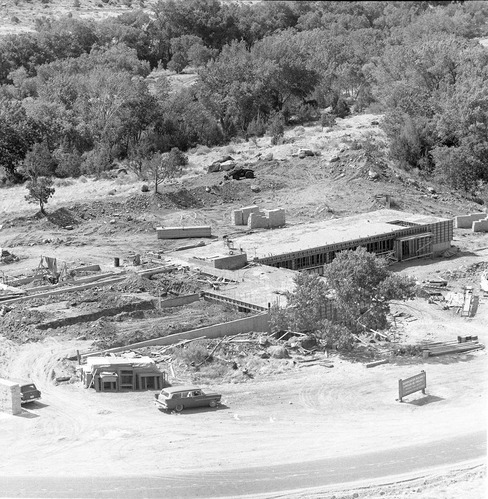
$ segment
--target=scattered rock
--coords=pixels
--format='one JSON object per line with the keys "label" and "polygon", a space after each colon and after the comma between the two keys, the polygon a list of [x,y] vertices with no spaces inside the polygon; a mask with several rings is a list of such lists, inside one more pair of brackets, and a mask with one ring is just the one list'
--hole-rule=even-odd
{"label": "scattered rock", "polygon": [[250,187],[251,191],[256,192],[256,193],[261,191],[261,188],[259,186],[255,185],[251,185]]}
{"label": "scattered rock", "polygon": [[108,191],[108,195],[112,195],[111,196],[115,195],[116,191],[116,189],[111,189],[113,190]]}
{"label": "scattered rock", "polygon": [[380,176],[377,172],[373,170],[369,170],[368,175],[369,179],[372,180],[377,180]]}
{"label": "scattered rock", "polygon": [[144,184],[141,187],[141,192],[149,192],[149,188],[148,185]]}
{"label": "scattered rock", "polygon": [[339,156],[335,156],[331,158],[330,161],[331,163],[336,162],[338,162],[340,160]]}
{"label": "scattered rock", "polygon": [[266,154],[263,159],[267,161],[272,161],[273,159],[273,153],[269,152],[271,153]]}

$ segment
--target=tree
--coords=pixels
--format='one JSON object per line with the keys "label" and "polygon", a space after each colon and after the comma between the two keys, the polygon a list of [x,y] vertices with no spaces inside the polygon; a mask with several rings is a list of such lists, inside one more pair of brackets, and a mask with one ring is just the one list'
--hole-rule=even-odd
{"label": "tree", "polygon": [[57,164],[46,143],[42,142],[43,143],[35,143],[27,153],[19,170],[20,173],[33,180],[37,179],[39,177],[49,177],[55,174]]}
{"label": "tree", "polygon": [[181,174],[184,166],[189,163],[187,157],[176,148],[174,148],[168,153],[160,154],[156,153],[144,163],[144,172],[154,183],[155,193],[158,193],[158,186],[167,180],[175,178]]}
{"label": "tree", "polygon": [[287,330],[310,334],[322,339],[329,346],[335,345],[339,348],[350,348],[354,340],[353,334],[385,327],[390,300],[409,299],[415,297],[415,283],[413,279],[392,273],[387,268],[387,262],[367,252],[365,248],[360,247],[354,250],[340,252],[332,262],[324,267],[324,278],[306,273],[298,273],[294,280],[295,286],[294,291],[286,293],[287,307],[283,310],[272,310],[272,327],[276,330]]}
{"label": "tree", "polygon": [[324,267],[324,277],[327,283],[327,288],[334,294],[334,302],[338,315],[338,322],[353,332],[382,328],[386,325],[386,320],[390,300],[410,299],[415,296],[415,283],[413,279],[390,272],[387,267],[387,261],[367,252],[365,248],[359,246],[357,250],[341,251],[332,262]]}
{"label": "tree", "polygon": [[55,192],[55,188],[53,186],[53,182],[52,178],[41,176],[33,179],[27,182],[26,186],[29,192],[24,198],[30,203],[39,203],[41,213],[45,215],[44,205],[48,203],[49,198],[53,196]]}

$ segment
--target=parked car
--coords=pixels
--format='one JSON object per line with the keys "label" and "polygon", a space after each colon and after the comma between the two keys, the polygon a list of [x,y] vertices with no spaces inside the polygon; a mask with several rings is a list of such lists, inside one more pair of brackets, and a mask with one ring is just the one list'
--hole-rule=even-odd
{"label": "parked car", "polygon": [[164,410],[173,410],[180,412],[184,409],[208,406],[214,408],[220,403],[221,395],[216,393],[205,393],[201,388],[193,386],[172,386],[174,387],[163,388],[159,394],[155,394],[156,402],[155,402],[159,409]]}
{"label": "parked car", "polygon": [[14,381],[19,384],[21,393],[21,404],[25,404],[28,403],[33,402],[41,398],[41,393],[33,382],[29,381]]}
{"label": "parked car", "polygon": [[246,168],[238,168],[225,174],[224,177],[225,180],[231,180],[229,179],[239,180],[243,178],[246,178],[250,179],[255,178],[254,170]]}

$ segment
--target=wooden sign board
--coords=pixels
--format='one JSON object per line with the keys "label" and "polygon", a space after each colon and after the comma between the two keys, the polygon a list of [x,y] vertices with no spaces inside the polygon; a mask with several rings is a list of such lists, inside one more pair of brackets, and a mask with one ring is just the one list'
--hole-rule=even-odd
{"label": "wooden sign board", "polygon": [[399,382],[399,401],[402,402],[402,398],[408,395],[421,390],[423,394],[425,394],[426,382],[426,373],[422,370],[420,374],[411,377],[404,380],[400,379]]}

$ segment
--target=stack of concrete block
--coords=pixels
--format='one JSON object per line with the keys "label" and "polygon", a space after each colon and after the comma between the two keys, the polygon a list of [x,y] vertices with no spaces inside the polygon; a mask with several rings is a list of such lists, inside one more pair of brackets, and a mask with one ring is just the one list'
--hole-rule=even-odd
{"label": "stack of concrete block", "polygon": [[266,217],[269,219],[269,226],[272,227],[279,227],[285,225],[285,210],[280,208],[279,209],[269,210],[265,210]]}
{"label": "stack of concrete block", "polygon": [[247,264],[247,253],[240,253],[238,254],[215,258],[213,261],[214,267],[218,269],[234,270],[239,269],[243,267]]}
{"label": "stack of concrete block", "polygon": [[250,228],[266,228],[279,227],[285,225],[285,210],[280,208],[271,210],[260,210],[255,204],[238,210],[233,210],[231,220],[234,225],[246,225]]}
{"label": "stack of concrete block", "polygon": [[268,228],[270,227],[269,220],[266,215],[265,213],[260,212],[258,213],[251,213],[249,217],[247,225],[249,229],[260,228]]}
{"label": "stack of concrete block", "polygon": [[487,213],[483,212],[479,213],[475,213],[467,215],[455,217],[454,222],[454,228],[473,228],[473,223],[487,218]]}
{"label": "stack of concrete block", "polygon": [[211,226],[190,226],[186,227],[157,227],[157,239],[171,239],[186,238],[207,237],[211,237]]}

